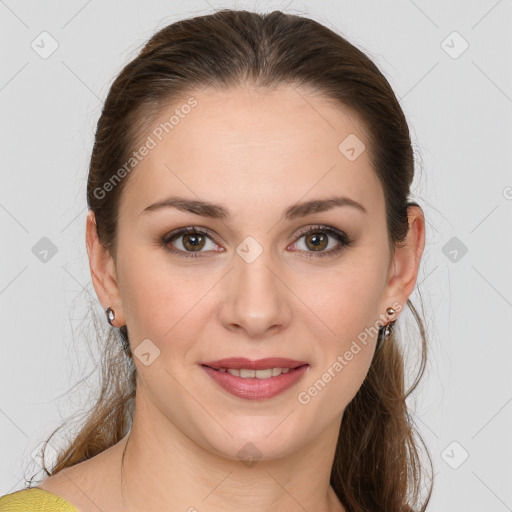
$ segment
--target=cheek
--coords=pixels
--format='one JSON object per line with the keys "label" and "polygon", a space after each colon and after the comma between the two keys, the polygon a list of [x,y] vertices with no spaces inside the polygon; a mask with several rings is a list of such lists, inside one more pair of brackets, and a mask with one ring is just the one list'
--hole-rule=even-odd
{"label": "cheek", "polygon": [[171,265],[159,253],[162,249],[155,249],[151,251],[139,249],[135,249],[119,261],[120,276],[122,276],[120,290],[123,302],[123,306],[126,317],[129,321],[129,327],[132,341],[136,344],[138,340],[146,338],[154,339],[159,345],[179,330],[182,324],[187,323],[187,312],[200,300],[202,286],[198,285],[197,280],[184,278],[179,268]]}
{"label": "cheek", "polygon": [[[325,330],[330,334],[324,339],[330,344],[341,350],[361,333],[373,326],[378,318],[381,289],[382,275],[383,270],[369,260],[366,264],[362,258],[354,258],[352,262],[348,260],[335,272],[330,272],[324,276],[319,274],[312,284],[304,289],[307,304],[319,317],[329,329]],[[303,283],[308,282],[308,278],[302,277]],[[309,293],[314,288],[316,293]]]}
{"label": "cheek", "polygon": [[173,371],[183,372],[183,364],[187,368],[194,367],[198,359],[198,340],[204,338],[209,329],[208,321],[216,317],[212,313],[216,306],[216,289],[220,276],[212,272],[201,272],[199,266],[186,269],[182,266],[172,263],[156,251],[139,250],[132,253],[129,258],[125,258],[122,266],[123,286],[122,292],[124,310],[127,320],[133,350],[145,339],[149,339],[158,347],[161,356],[160,363]]}
{"label": "cheek", "polygon": [[341,414],[359,390],[369,370],[374,353],[377,331],[370,328],[373,324],[371,316],[365,309],[364,295],[354,297],[344,310],[338,308],[331,312],[330,324],[336,334],[326,338],[318,339],[318,348],[317,353],[319,364],[312,371],[308,379],[301,388],[297,397],[300,404],[313,406],[306,408],[306,415],[311,415],[311,419],[320,414],[325,414],[328,410],[327,417],[332,418]]}
{"label": "cheek", "polygon": [[361,258],[348,262],[335,274],[331,274],[328,281],[321,280],[316,283],[323,285],[323,293],[315,293],[308,304],[320,317],[319,325],[312,332],[323,332],[322,336],[317,337],[317,352],[319,364],[301,390],[305,393],[300,403],[316,402],[318,408],[328,407],[327,402],[332,405],[336,413],[340,413],[352,399],[359,389],[366,376],[372,360],[378,332],[377,320],[382,278],[382,264],[378,262],[378,258],[369,258],[365,261]]}

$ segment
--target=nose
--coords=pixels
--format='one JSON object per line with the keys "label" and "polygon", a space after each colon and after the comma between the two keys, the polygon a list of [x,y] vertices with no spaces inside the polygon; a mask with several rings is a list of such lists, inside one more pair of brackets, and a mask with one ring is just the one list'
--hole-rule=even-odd
{"label": "nose", "polygon": [[244,331],[246,336],[250,338],[263,338],[270,335],[274,335],[288,326],[291,317],[290,298],[291,291],[286,285],[286,277],[283,270],[272,259],[269,251],[263,250],[255,260],[237,255],[234,259],[233,268],[226,277],[224,295],[225,299],[222,304],[220,318],[225,328],[234,331]]}

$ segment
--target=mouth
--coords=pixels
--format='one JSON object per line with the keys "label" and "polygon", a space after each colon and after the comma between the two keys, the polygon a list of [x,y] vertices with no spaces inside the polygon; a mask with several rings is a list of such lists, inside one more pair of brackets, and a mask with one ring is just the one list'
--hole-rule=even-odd
{"label": "mouth", "polygon": [[209,376],[226,391],[241,398],[250,399],[266,399],[271,398],[283,392],[296,384],[305,374],[309,369],[310,365],[306,362],[282,358],[269,358],[253,361],[243,358],[231,358],[210,362],[200,363]]}
{"label": "mouth", "polygon": [[221,373],[228,373],[232,375],[246,379],[252,378],[261,379],[266,379],[280,376],[281,374],[285,374],[292,370],[295,370],[304,366],[310,366],[307,364],[294,367],[276,367],[256,370],[248,368],[227,368],[223,367],[219,368],[215,368],[207,365],[201,365]]}
{"label": "mouth", "polygon": [[252,360],[245,358],[235,357],[237,358],[226,358],[215,361],[201,363],[201,365],[223,373],[228,373],[243,378],[266,378],[275,377],[308,364],[307,362],[277,357],[270,357],[257,360]]}

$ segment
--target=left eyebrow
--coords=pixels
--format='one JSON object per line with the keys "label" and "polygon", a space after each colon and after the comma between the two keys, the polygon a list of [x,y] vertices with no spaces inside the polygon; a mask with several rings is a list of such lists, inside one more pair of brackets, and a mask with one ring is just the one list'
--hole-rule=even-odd
{"label": "left eyebrow", "polygon": [[[229,209],[225,205],[175,196],[172,196],[157,202],[145,208],[140,214],[152,212],[166,208],[173,208],[205,217],[217,219],[226,219],[230,217]],[[293,205],[284,210],[283,215],[285,220],[289,221],[315,213],[327,211],[337,207],[352,207],[364,213],[368,213],[363,205],[356,201],[350,198],[342,196],[323,199],[317,199],[299,203]]]}

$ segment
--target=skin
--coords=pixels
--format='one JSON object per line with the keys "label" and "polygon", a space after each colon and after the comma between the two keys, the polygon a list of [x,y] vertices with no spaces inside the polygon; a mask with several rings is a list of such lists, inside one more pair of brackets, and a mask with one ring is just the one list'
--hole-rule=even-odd
{"label": "skin", "polygon": [[[173,510],[277,512],[295,510],[344,511],[328,481],[343,411],[363,383],[374,353],[377,336],[370,336],[359,352],[306,406],[297,400],[298,393],[311,387],[366,327],[375,326],[390,305],[404,305],[414,288],[425,241],[423,213],[419,207],[410,207],[407,244],[393,253],[388,248],[383,189],[370,163],[368,149],[352,162],[337,149],[342,139],[353,133],[370,148],[367,136],[355,113],[340,110],[304,89],[286,87],[264,94],[248,86],[224,92],[214,91],[193,93],[199,104],[140,162],[129,178],[120,205],[118,261],[114,261],[98,241],[92,211],[87,217],[86,236],[92,279],[100,303],[116,311],[115,326],[128,325],[133,350],[147,337],[161,352],[147,367],[135,356],[138,377],[135,416],[131,433],[110,450],[47,479],[41,487],[56,492],[84,510]],[[223,390],[200,368],[200,362],[239,355],[254,359],[275,355],[309,362],[309,371],[297,385],[272,399],[255,401],[234,397]],[[211,219],[169,208],[142,215],[142,209],[172,194],[224,204],[233,214],[228,220]],[[189,226],[208,228],[216,239],[205,238],[199,258],[183,258],[167,251],[160,239],[172,230]],[[319,223],[348,233],[354,243],[331,256],[317,257],[307,236],[298,236],[299,230]],[[367,213],[346,206],[288,221],[281,219],[283,210],[294,202],[345,195],[363,204]],[[237,254],[236,247],[249,235],[261,245],[262,254],[249,264]],[[250,441],[261,451],[261,458],[249,468],[236,455]],[[323,230],[329,241],[322,249],[325,253],[341,243]],[[183,235],[167,245],[186,251]],[[121,454],[128,439],[123,477],[120,484]],[[173,105],[158,122],[167,120],[177,105]]]}

